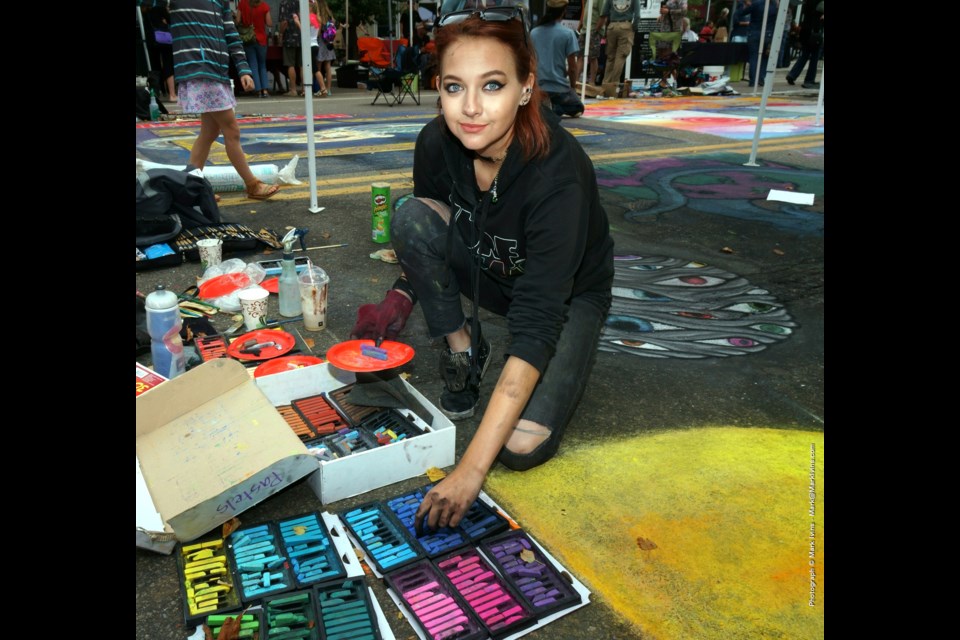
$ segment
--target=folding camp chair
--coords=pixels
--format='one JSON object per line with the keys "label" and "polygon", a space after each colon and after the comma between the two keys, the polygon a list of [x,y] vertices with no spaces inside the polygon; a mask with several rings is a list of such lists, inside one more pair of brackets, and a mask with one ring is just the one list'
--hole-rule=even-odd
{"label": "folding camp chair", "polygon": [[360,37],[357,42],[361,63],[367,65],[369,69],[368,84],[376,89],[377,93],[370,105],[376,104],[381,95],[389,107],[399,103],[402,96],[400,92],[402,73],[396,67],[394,62],[395,58],[393,54],[402,46],[408,44],[406,39],[393,40],[394,52],[390,51],[389,41],[380,38],[370,37]]}
{"label": "folding camp chair", "polygon": [[420,106],[420,74],[421,68],[420,61],[421,57],[419,47],[402,45],[397,48],[396,62],[395,67],[400,73],[396,103],[402,104],[405,97],[409,96],[416,104]]}

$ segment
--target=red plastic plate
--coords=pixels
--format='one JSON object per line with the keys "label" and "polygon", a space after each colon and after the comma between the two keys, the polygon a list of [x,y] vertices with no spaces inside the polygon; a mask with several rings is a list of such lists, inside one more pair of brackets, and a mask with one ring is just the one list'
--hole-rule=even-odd
{"label": "red plastic plate", "polygon": [[263,280],[259,285],[266,290],[271,293],[278,294],[279,290],[279,277],[274,277]]}
{"label": "red plastic plate", "polygon": [[274,374],[323,363],[324,359],[313,356],[305,355],[294,355],[272,359],[263,363],[256,368],[254,372],[254,378]]}
{"label": "red plastic plate", "polygon": [[361,351],[361,345],[366,344],[374,347],[374,341],[367,339],[346,341],[333,346],[327,351],[326,356],[329,362],[340,369],[356,372],[372,372],[397,367],[410,361],[415,353],[413,348],[402,343],[384,340],[379,347],[387,352],[387,359],[383,360],[363,355]]}
{"label": "red plastic plate", "polygon": [[247,285],[250,281],[249,276],[241,272],[225,274],[211,278],[199,286],[199,297],[203,299],[212,299],[227,295]]}
{"label": "red plastic plate", "polygon": [[[237,338],[228,346],[227,351],[228,355],[239,360],[247,361],[268,360],[285,354],[292,350],[296,342],[294,336],[283,331],[264,329],[252,331]],[[273,341],[280,345],[279,349],[273,346],[262,348],[259,355],[239,353],[243,344],[250,339],[254,339],[258,343]]]}

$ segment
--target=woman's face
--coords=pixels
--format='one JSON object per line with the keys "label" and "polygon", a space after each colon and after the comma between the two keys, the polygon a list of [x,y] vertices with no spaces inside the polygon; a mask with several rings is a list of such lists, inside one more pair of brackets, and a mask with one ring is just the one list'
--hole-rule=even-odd
{"label": "woman's face", "polygon": [[516,114],[526,88],[532,88],[536,77],[532,73],[524,80],[518,79],[512,51],[495,39],[488,38],[466,37],[453,44],[445,51],[441,66],[440,93],[443,115],[446,125],[465,147],[487,157],[502,155],[511,142]]}

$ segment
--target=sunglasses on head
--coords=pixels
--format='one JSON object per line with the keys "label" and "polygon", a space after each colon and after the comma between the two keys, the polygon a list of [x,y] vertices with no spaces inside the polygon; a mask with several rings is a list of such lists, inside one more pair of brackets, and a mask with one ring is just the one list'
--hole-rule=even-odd
{"label": "sunglasses on head", "polygon": [[462,22],[473,16],[478,16],[481,20],[495,22],[506,22],[518,18],[523,28],[524,39],[525,45],[529,48],[525,18],[521,8],[517,6],[491,7],[484,9],[471,9],[452,12],[442,16],[436,24],[436,28],[442,28],[442,27]]}

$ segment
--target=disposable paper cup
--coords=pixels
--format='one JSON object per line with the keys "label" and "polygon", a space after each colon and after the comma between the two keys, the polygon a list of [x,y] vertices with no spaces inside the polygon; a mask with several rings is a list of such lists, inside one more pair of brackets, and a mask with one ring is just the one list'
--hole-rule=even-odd
{"label": "disposable paper cup", "polygon": [[210,266],[220,265],[222,261],[222,240],[218,238],[214,239],[204,239],[197,241],[197,245],[202,269],[205,270]]}
{"label": "disposable paper cup", "polygon": [[241,290],[238,295],[240,302],[245,326],[247,330],[254,330],[258,328],[262,328],[265,324],[269,292],[265,289],[258,287]]}
{"label": "disposable paper cup", "polygon": [[323,269],[312,265],[310,269],[305,269],[298,277],[300,291],[301,307],[305,329],[309,331],[319,331],[325,329],[325,321],[328,299],[328,284],[330,279]]}

